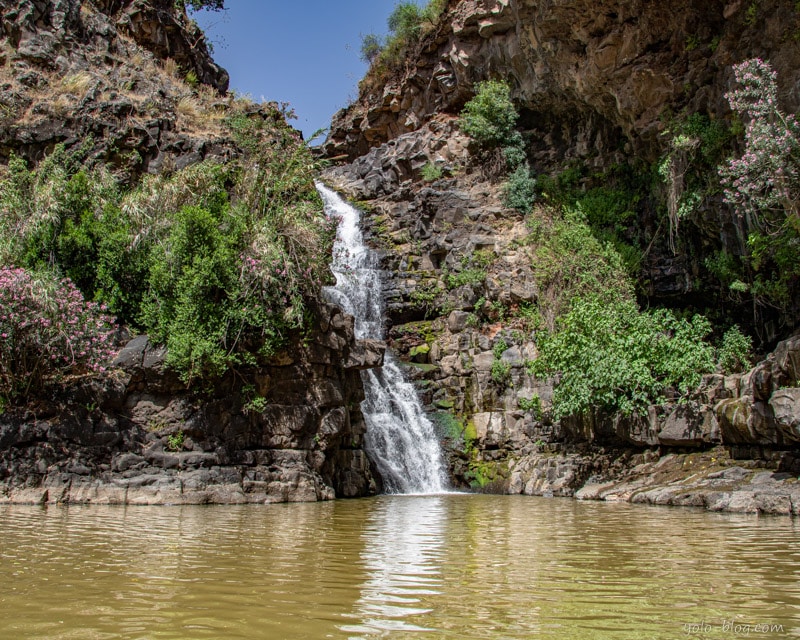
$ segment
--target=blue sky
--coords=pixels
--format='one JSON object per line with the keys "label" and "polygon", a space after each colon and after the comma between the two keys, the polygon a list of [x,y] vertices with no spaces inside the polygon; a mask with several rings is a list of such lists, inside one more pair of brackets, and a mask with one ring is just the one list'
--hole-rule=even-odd
{"label": "blue sky", "polygon": [[[370,33],[385,35],[387,18],[399,0],[226,0],[227,10],[220,12],[199,12],[192,16],[206,32],[213,47],[214,60],[230,73],[230,88],[241,94],[249,94],[257,101],[264,99],[290,103],[299,117],[291,123],[308,137],[316,130],[328,126],[332,115],[357,96],[357,84],[367,67],[359,58],[361,36]],[[423,6],[425,0],[417,0]]]}

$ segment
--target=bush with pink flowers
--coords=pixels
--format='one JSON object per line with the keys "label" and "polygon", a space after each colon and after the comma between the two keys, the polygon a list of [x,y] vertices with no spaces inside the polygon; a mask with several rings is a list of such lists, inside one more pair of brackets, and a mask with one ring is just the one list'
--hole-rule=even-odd
{"label": "bush with pink flowers", "polygon": [[740,86],[726,95],[732,109],[746,121],[744,153],[740,157],[731,159],[720,171],[726,201],[752,218],[751,226],[761,227],[769,223],[770,219],[760,219],[768,212],[797,215],[800,184],[800,126],[793,115],[783,113],[778,106],[777,74],[767,62],[757,58],[745,61],[733,67],[736,80]]}
{"label": "bush with pink flowers", "polygon": [[795,117],[780,110],[778,103],[777,74],[766,61],[757,58],[744,61],[733,68],[738,87],[727,95],[731,107],[746,123],[744,150],[740,157],[734,158],[719,169],[725,199],[743,219],[748,235],[748,262],[753,274],[750,283],[736,283],[739,288],[749,289],[757,303],[777,308],[796,316],[800,289],[800,162],[800,124]]}
{"label": "bush with pink flowers", "polygon": [[61,379],[68,375],[102,371],[115,352],[113,341],[113,319],[103,313],[104,308],[86,300],[69,279],[58,280],[45,272],[35,274],[23,269],[12,267],[0,267],[0,395],[7,399],[24,398],[30,394],[41,390],[46,383]]}

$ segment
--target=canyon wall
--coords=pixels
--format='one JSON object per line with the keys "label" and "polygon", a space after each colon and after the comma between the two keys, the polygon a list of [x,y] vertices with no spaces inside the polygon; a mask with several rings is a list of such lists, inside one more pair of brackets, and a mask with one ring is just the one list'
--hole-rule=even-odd
{"label": "canyon wall", "polygon": [[[195,380],[186,385],[165,364],[165,349],[141,335],[126,344],[127,327],[118,327],[120,353],[107,373],[54,378],[41,392],[22,399],[0,394],[0,503],[120,503],[155,504],[301,501],[372,495],[381,488],[362,447],[365,424],[359,407],[364,395],[359,370],[382,365],[383,344],[354,340],[353,319],[320,300],[307,300],[306,330],[285,335],[285,348],[260,366],[241,366],[218,379]],[[259,131],[282,131],[287,128],[278,105],[259,105],[227,94],[228,74],[211,59],[204,35],[174,0],[0,0],[0,164],[19,156],[32,168],[62,144],[71,168],[108,168],[120,190],[135,187],[145,174],[169,174],[207,159],[223,163],[244,154],[230,120]],[[97,211],[69,211],[73,216],[100,215]]]}
{"label": "canyon wall", "polygon": [[[550,224],[546,201],[536,205],[527,217],[503,204],[503,180],[480,164],[471,141],[460,129],[458,114],[481,80],[508,80],[532,172],[551,176],[572,165],[600,173],[626,162],[651,168],[667,150],[674,120],[692,112],[728,123],[733,121],[725,95],[733,86],[732,64],[756,55],[768,58],[778,72],[781,107],[792,112],[800,106],[800,51],[796,36],[800,18],[793,3],[662,2],[585,3],[524,0],[450,1],[438,24],[410,48],[407,59],[392,71],[375,64],[361,83],[359,99],[335,116],[324,152],[337,163],[324,178],[360,204],[374,248],[382,252],[389,344],[405,360],[431,413],[438,416],[455,483],[501,492],[584,497],[705,506],[711,509],[798,513],[800,500],[790,480],[798,473],[798,354],[797,317],[772,317],[761,322],[761,339],[774,353],[747,374],[709,375],[689,397],[668,399],[641,417],[596,413],[557,420],[551,415],[554,380],[537,378],[526,365],[537,358],[536,332],[544,327],[525,318],[534,309],[552,330],[553,283],[542,279],[541,254],[531,247],[532,228]],[[640,206],[633,224],[648,246],[637,278],[640,301],[692,310],[731,304],[705,273],[704,260],[715,251],[743,252],[744,229],[719,198],[712,199],[689,220],[683,221],[677,247],[669,245],[657,207]],[[728,313],[744,326],[748,324],[748,308],[728,308]]]}

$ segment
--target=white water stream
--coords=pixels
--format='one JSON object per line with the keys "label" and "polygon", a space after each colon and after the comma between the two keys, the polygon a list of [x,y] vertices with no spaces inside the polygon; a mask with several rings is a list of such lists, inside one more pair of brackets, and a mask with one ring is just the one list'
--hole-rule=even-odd
{"label": "white water stream", "polygon": [[[432,424],[425,414],[413,385],[406,381],[398,363],[387,350],[383,368],[362,371],[366,398],[361,407],[368,427],[365,442],[367,452],[383,478],[385,491],[389,493],[440,493],[448,490],[441,452]],[[378,257],[364,243],[359,226],[360,212],[327,187],[317,183],[317,188],[325,204],[326,214],[339,220],[332,270],[336,276],[337,284],[324,290],[328,299],[355,317],[356,338],[383,339],[382,317],[383,305]]]}

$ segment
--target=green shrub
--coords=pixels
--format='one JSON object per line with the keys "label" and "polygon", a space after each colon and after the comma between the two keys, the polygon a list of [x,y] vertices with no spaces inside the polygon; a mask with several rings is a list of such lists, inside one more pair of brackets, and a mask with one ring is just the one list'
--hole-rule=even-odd
{"label": "green shrub", "polygon": [[485,487],[493,481],[497,475],[497,463],[493,461],[486,462],[478,460],[477,455],[477,450],[468,464],[468,471],[464,474],[465,478],[469,481],[472,488],[481,489]]}
{"label": "green shrub", "polygon": [[375,34],[372,33],[362,36],[360,51],[360,57],[363,62],[371,65],[380,54],[383,48],[380,38]]}
{"label": "green shrub", "polygon": [[428,162],[422,168],[420,174],[423,180],[427,182],[432,182],[441,178],[443,174],[442,167],[434,163]]}
{"label": "green shrub", "polygon": [[695,316],[690,320],[676,318],[668,309],[640,312],[632,300],[607,300],[591,297],[575,299],[570,312],[558,320],[558,331],[539,340],[540,357],[534,362],[533,371],[535,375],[560,373],[553,397],[554,417],[586,413],[595,407],[629,414],[644,412],[649,404],[658,402],[664,389],[671,388],[685,394],[698,384],[702,374],[714,370],[714,349],[705,339],[712,327],[703,316]]}
{"label": "green shrub", "polygon": [[590,173],[587,166],[573,163],[556,176],[541,175],[537,177],[537,185],[543,199],[555,205],[578,211],[596,239],[603,245],[612,245],[626,270],[635,279],[639,274],[643,253],[640,234],[636,220],[638,211],[653,189],[653,177],[651,168],[626,164],[616,164],[601,173]]}
{"label": "green shrub", "polygon": [[576,297],[598,296],[602,298],[617,296],[633,298],[633,284],[624,267],[621,257],[612,244],[600,242],[592,231],[579,208],[566,208],[561,213],[551,212],[553,217],[547,217],[541,211],[537,219],[538,227],[529,249],[532,271],[540,291],[539,300],[539,310],[547,326],[553,328],[555,319],[567,311],[571,300]]}
{"label": "green shrub", "polygon": [[185,435],[182,430],[178,430],[178,431],[168,436],[166,448],[170,451],[174,452],[178,452],[182,450],[184,445],[185,439]]}
{"label": "green shrub", "polygon": [[211,210],[196,206],[188,206],[179,211],[165,243],[154,246],[147,296],[141,318],[154,340],[167,344],[167,364],[184,373],[187,379],[217,375],[236,362],[231,342],[242,328],[231,312],[241,296],[239,283],[240,257],[244,246],[242,217],[232,215],[229,206]]}
{"label": "green shrub", "polygon": [[751,365],[752,361],[751,357],[752,343],[752,339],[742,333],[738,327],[734,325],[725,332],[720,346],[717,352],[717,363],[722,372],[728,374],[746,371]]}
{"label": "green shrub", "polygon": [[520,397],[517,398],[518,406],[522,411],[529,412],[532,414],[533,418],[538,420],[541,416],[541,398],[537,395],[535,395],[530,398]]}
{"label": "green shrub", "polygon": [[476,94],[464,107],[461,113],[460,128],[482,148],[490,149],[508,145],[513,139],[514,127],[518,118],[518,114],[511,99],[509,85],[502,81],[491,80],[478,83],[476,87]]}
{"label": "green shrub", "polygon": [[536,183],[535,178],[531,177],[527,162],[517,167],[503,187],[503,194],[504,204],[510,208],[515,209],[521,213],[528,213],[531,209],[535,201],[536,195]]}

